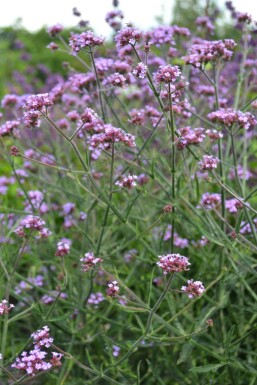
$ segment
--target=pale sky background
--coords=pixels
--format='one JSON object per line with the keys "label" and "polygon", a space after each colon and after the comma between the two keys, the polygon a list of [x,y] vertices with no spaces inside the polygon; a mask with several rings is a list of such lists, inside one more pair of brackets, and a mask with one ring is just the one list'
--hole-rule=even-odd
{"label": "pale sky background", "polygon": [[[72,15],[72,8],[76,6],[82,14],[82,19],[90,21],[91,25],[97,33],[107,37],[110,33],[111,29],[104,20],[106,13],[113,9],[111,0],[20,0],[0,0],[0,27],[5,26],[12,25],[18,17],[22,18],[22,25],[28,29],[34,31],[45,25],[49,26],[60,22],[63,26],[75,26],[80,19]],[[146,29],[157,25],[155,18],[157,16],[162,16],[165,23],[169,23],[171,19],[172,11],[174,0],[119,0],[120,8],[125,14],[124,22],[130,22],[142,29]],[[238,11],[251,13],[253,17],[257,20],[257,0],[234,0],[233,3]],[[224,6],[226,0],[218,0],[219,6]]]}

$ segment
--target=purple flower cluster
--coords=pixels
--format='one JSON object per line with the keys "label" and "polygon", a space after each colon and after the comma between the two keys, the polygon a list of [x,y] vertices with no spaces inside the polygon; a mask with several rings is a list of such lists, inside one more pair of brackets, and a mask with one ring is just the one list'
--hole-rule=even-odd
{"label": "purple flower cluster", "polygon": [[211,20],[208,16],[199,16],[196,20],[196,25],[205,29],[208,33],[213,34],[215,28]]}
{"label": "purple flower cluster", "polygon": [[222,109],[210,113],[208,114],[208,118],[212,121],[217,122],[223,124],[228,127],[230,127],[234,124],[238,124],[239,126],[240,127],[246,129],[246,130],[254,128],[254,127],[257,123],[257,121],[254,115],[248,112],[245,113],[241,111],[237,111],[232,109]]}
{"label": "purple flower cluster", "polygon": [[129,190],[135,187],[136,187],[137,183],[136,184],[138,177],[135,175],[128,175],[127,177],[123,177],[118,181],[114,184],[122,188],[129,189]]}
{"label": "purple flower cluster", "polygon": [[97,148],[101,150],[108,150],[110,147],[112,143],[117,143],[121,142],[128,146],[129,147],[135,147],[135,137],[132,135],[127,133],[121,129],[119,128],[114,127],[110,124],[105,124],[103,127],[103,132],[99,133],[100,134],[95,134],[90,138],[89,139],[89,150],[93,150]]}
{"label": "purple flower cluster", "polygon": [[193,129],[189,126],[178,129],[179,136],[179,140],[177,144],[178,149],[184,149],[186,146],[191,145],[196,145],[203,142],[203,141],[205,137],[205,132],[204,128],[195,128]]}
{"label": "purple flower cluster", "polygon": [[120,29],[121,27],[121,21],[124,17],[124,15],[122,11],[118,10],[112,10],[106,14],[105,20],[109,25],[112,28],[116,31]]}
{"label": "purple flower cluster", "polygon": [[88,299],[88,304],[95,305],[94,307],[97,308],[99,304],[100,303],[105,300],[104,296],[103,295],[101,292],[97,292],[95,293],[91,293]]}
{"label": "purple flower cluster", "polygon": [[87,272],[90,268],[94,267],[98,264],[104,261],[102,260],[104,259],[97,257],[95,257],[93,252],[87,252],[84,257],[80,259],[81,263],[82,271]]}
{"label": "purple flower cluster", "polygon": [[188,51],[188,55],[182,58],[186,64],[189,64],[197,68],[201,68],[203,64],[211,63],[215,63],[219,60],[223,60],[226,61],[230,60],[233,54],[233,50],[237,44],[231,39],[224,39],[226,40],[209,41],[203,40],[198,43],[194,44]]}
{"label": "purple flower cluster", "polygon": [[207,192],[202,195],[201,202],[200,202],[203,207],[208,210],[215,209],[220,206],[221,202],[221,195],[217,193],[211,193]]}
{"label": "purple flower cluster", "polygon": [[108,286],[106,292],[107,296],[115,298],[119,293],[119,291],[120,289],[117,281],[113,281],[111,282],[106,286]]}
{"label": "purple flower cluster", "polygon": [[15,307],[13,304],[8,304],[7,299],[6,301],[5,299],[0,301],[0,316],[7,314],[11,311],[11,309]]}
{"label": "purple flower cluster", "polygon": [[147,70],[147,66],[143,63],[141,62],[137,64],[137,65],[132,72],[135,77],[142,79],[144,79],[146,76]]}
{"label": "purple flower cluster", "polygon": [[131,45],[135,45],[137,41],[138,42],[139,42],[143,36],[143,32],[135,28],[131,27],[126,27],[122,29],[116,34],[115,39],[118,48],[120,48],[130,44]]}
{"label": "purple flower cluster", "polygon": [[104,39],[105,38],[96,36],[92,31],[88,31],[84,32],[80,33],[82,34],[77,34],[73,33],[70,38],[69,41],[69,46],[71,47],[73,54],[77,54],[80,51],[84,49],[89,47],[91,48],[102,45],[104,41]]}
{"label": "purple flower cluster", "polygon": [[242,203],[235,198],[231,198],[233,199],[227,199],[225,202],[225,206],[227,210],[231,213],[237,213],[239,209],[242,209],[244,207]]}
{"label": "purple flower cluster", "polygon": [[161,65],[158,70],[154,75],[154,79],[156,83],[163,83],[167,84],[176,82],[181,75],[181,72],[178,66],[165,65]]}
{"label": "purple flower cluster", "polygon": [[170,254],[163,256],[159,256],[160,261],[157,262],[157,265],[162,269],[163,269],[165,275],[172,272],[180,272],[184,271],[189,270],[188,267],[190,264],[188,258],[179,254]]}
{"label": "purple flower cluster", "polygon": [[198,162],[200,170],[212,170],[217,168],[219,161],[219,159],[218,158],[211,155],[204,155],[201,161]]}
{"label": "purple flower cluster", "polygon": [[70,242],[61,241],[57,243],[57,249],[55,253],[55,257],[56,256],[62,257],[69,254],[70,252]]}
{"label": "purple flower cluster", "polygon": [[205,289],[202,282],[200,281],[195,281],[192,279],[187,281],[187,286],[182,286],[181,290],[186,293],[187,293],[189,298],[191,299],[195,297],[200,297],[205,291]]}
{"label": "purple flower cluster", "polygon": [[59,23],[52,26],[50,26],[47,30],[48,34],[49,32],[50,37],[54,37],[58,35],[59,33],[63,31],[64,27],[60,24]]}
{"label": "purple flower cluster", "polygon": [[42,238],[46,238],[50,236],[52,234],[50,230],[42,226],[46,225],[45,224],[45,221],[40,218],[40,217],[32,215],[29,215],[24,218],[21,221],[19,225],[15,230],[15,233],[20,237],[25,237],[26,235],[25,229],[26,230],[34,231],[34,230],[39,232],[39,237]]}
{"label": "purple flower cluster", "polygon": [[34,349],[28,352],[24,351],[21,355],[21,357],[16,358],[15,362],[11,366],[14,368],[24,371],[29,375],[34,377],[38,372],[46,371],[56,366],[61,366],[61,359],[63,355],[60,353],[55,352],[51,352],[52,358],[47,357],[49,353],[40,349],[44,348],[49,348],[53,342],[53,338],[49,335],[49,327],[45,326],[42,329],[37,331],[30,336],[33,338]]}
{"label": "purple flower cluster", "polygon": [[19,121],[15,120],[10,120],[12,121],[7,121],[2,125],[0,127],[0,136],[6,136],[12,134],[14,134],[16,137],[19,133],[20,132],[16,129],[19,127],[20,123]]}
{"label": "purple flower cluster", "polygon": [[48,93],[43,94],[31,95],[26,99],[25,105],[23,106],[25,110],[24,115],[23,113],[25,125],[29,127],[35,127],[39,126],[39,117],[47,112],[47,108],[53,105],[53,101]]}

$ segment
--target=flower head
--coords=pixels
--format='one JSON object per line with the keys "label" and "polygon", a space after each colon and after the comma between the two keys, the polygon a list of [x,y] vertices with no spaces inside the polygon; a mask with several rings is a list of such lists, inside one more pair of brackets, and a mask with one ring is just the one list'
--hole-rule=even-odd
{"label": "flower head", "polygon": [[154,80],[158,83],[163,83],[167,84],[169,83],[173,83],[181,76],[181,72],[178,66],[164,65],[160,66],[157,72],[154,76]]}
{"label": "flower head", "polygon": [[205,290],[205,289],[201,281],[195,281],[192,279],[187,281],[187,286],[182,286],[181,290],[187,293],[189,298],[200,297],[203,293]]}
{"label": "flower head", "polygon": [[11,311],[11,309],[15,307],[13,304],[9,304],[9,306],[7,300],[3,299],[5,300],[0,301],[0,316],[7,314]]}
{"label": "flower head", "polygon": [[105,38],[96,36],[92,31],[85,31],[87,32],[83,32],[80,34],[72,34],[69,40],[69,44],[71,48],[73,53],[75,54],[85,48],[91,47],[90,48],[102,45],[104,41],[104,39]]}
{"label": "flower head", "polygon": [[127,177],[123,177],[118,181],[114,184],[121,187],[122,188],[131,189],[137,185],[136,180],[137,182],[137,176],[135,175],[128,175]]}
{"label": "flower head", "polygon": [[173,272],[180,272],[184,271],[189,270],[188,267],[190,264],[188,258],[179,254],[170,254],[163,256],[159,256],[160,260],[160,261],[157,262],[157,264],[162,270],[163,268],[164,274],[165,274]]}
{"label": "flower head", "polygon": [[108,287],[106,291],[107,296],[112,297],[116,297],[118,294],[120,289],[119,288],[118,282],[117,281],[113,281],[108,284]]}
{"label": "flower head", "polygon": [[131,27],[125,27],[117,33],[115,37],[115,41],[117,42],[117,46],[118,48],[123,47],[130,44],[133,45],[140,40],[143,36],[143,32],[135,28]]}
{"label": "flower head", "polygon": [[80,259],[82,268],[82,271],[86,272],[92,267],[94,267],[99,263],[103,262],[103,259],[98,257],[95,257],[93,252],[89,252],[84,255],[86,256]]}
{"label": "flower head", "polygon": [[216,169],[219,162],[219,159],[211,155],[204,155],[201,161],[198,162],[199,166],[201,170],[211,170]]}

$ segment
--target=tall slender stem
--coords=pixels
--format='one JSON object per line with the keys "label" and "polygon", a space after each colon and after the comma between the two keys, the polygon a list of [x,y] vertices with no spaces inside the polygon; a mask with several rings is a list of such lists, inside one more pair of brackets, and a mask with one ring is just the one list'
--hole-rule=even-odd
{"label": "tall slender stem", "polygon": [[100,83],[97,70],[95,63],[94,57],[94,53],[92,49],[90,47],[90,55],[91,59],[95,74],[98,91],[98,94],[101,108],[102,118],[105,123],[106,123],[104,107],[102,97],[102,93],[100,85]]}

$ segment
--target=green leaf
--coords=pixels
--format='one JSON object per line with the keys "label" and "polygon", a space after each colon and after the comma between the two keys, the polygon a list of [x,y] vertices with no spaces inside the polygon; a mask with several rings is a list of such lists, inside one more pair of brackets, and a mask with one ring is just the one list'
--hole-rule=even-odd
{"label": "green leaf", "polygon": [[226,363],[222,363],[218,364],[214,364],[202,366],[195,367],[188,370],[194,373],[206,373],[211,371],[215,371],[220,368],[226,365]]}
{"label": "green leaf", "polygon": [[191,354],[193,347],[193,346],[190,342],[184,345],[177,361],[177,365],[179,365],[184,362],[188,361],[189,357]]}

